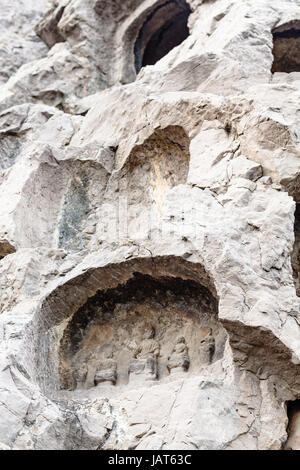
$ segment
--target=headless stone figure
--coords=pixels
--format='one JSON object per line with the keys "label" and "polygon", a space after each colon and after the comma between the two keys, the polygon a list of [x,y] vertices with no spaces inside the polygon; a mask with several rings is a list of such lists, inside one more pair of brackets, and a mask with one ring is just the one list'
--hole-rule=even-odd
{"label": "headless stone figure", "polygon": [[300,450],[300,405],[293,407],[295,408],[291,410],[288,429],[288,438],[285,446],[285,450]]}
{"label": "headless stone figure", "polygon": [[74,371],[74,378],[76,383],[76,387],[79,388],[83,388],[85,384],[87,376],[88,370],[87,366],[84,362],[79,368]]}
{"label": "headless stone figure", "polygon": [[178,337],[170,356],[169,355],[167,367],[170,373],[178,372],[183,371],[187,371],[189,367],[190,363],[190,359],[189,358],[187,345],[184,337]]}
{"label": "headless stone figure", "polygon": [[154,339],[155,334],[155,330],[153,326],[149,323],[144,323],[143,327],[144,329],[143,338],[140,344],[134,352],[132,361],[130,363],[129,370],[130,378],[139,376],[146,380],[155,380],[157,377],[157,367],[158,359],[160,348],[159,342]]}
{"label": "headless stone figure", "polygon": [[211,363],[215,350],[215,340],[213,336],[212,329],[210,328],[206,328],[208,329],[204,330],[205,335],[200,342],[199,352],[200,360],[200,364],[203,365],[207,365]]}
{"label": "headless stone figure", "polygon": [[99,362],[98,366],[98,370],[97,370],[94,378],[94,382],[95,386],[96,386],[101,383],[107,383],[113,385],[115,385],[117,381],[117,362],[114,360],[112,351],[107,351],[103,360]]}

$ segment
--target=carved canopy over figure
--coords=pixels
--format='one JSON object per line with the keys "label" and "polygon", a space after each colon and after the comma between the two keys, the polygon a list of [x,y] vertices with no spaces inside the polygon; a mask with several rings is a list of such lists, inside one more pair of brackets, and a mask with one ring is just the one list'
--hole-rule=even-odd
{"label": "carved canopy over figure", "polygon": [[182,371],[187,371],[189,367],[190,363],[186,341],[184,337],[180,336],[178,338],[168,359],[168,363],[167,367],[170,373],[175,372]]}
{"label": "carved canopy over figure", "polygon": [[157,363],[160,350],[160,346],[159,342],[154,339],[155,334],[155,330],[153,326],[149,323],[145,322],[143,325],[143,338],[139,346],[135,350],[133,354],[133,359],[130,364],[129,369],[129,374],[137,376],[138,375],[144,375],[146,380],[155,380],[157,377]]}

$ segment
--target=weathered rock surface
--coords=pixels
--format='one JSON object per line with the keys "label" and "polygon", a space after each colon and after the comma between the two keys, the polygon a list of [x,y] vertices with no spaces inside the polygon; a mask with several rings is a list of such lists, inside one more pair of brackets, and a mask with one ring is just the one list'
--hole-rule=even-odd
{"label": "weathered rock surface", "polygon": [[40,58],[46,55],[48,48],[39,38],[34,31],[35,24],[41,19],[51,5],[51,0],[39,0],[39,2],[32,0],[1,0],[0,25],[0,41],[1,45],[0,50],[1,69],[0,74],[0,85],[4,84],[23,64]]}
{"label": "weathered rock surface", "polygon": [[14,2],[0,1],[0,359],[0,449],[299,449],[300,349],[300,237],[300,68],[300,4],[293,0],[184,0],[167,2],[163,0],[86,0],[24,1],[13,7]]}

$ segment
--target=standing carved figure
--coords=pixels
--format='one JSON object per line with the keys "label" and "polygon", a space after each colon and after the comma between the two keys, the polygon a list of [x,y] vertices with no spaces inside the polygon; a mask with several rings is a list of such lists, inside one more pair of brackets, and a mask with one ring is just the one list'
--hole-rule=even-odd
{"label": "standing carved figure", "polygon": [[207,328],[204,332],[205,334],[200,343],[199,353],[201,366],[202,365],[207,365],[211,363],[215,350],[215,340],[213,336],[213,333],[211,328]]}
{"label": "standing carved figure", "polygon": [[187,371],[190,365],[190,361],[188,351],[188,347],[187,347],[185,338],[182,336],[177,338],[176,344],[174,346],[170,356],[168,358],[168,362],[167,367],[170,373],[182,371]]}
{"label": "standing carved figure", "polygon": [[115,385],[117,381],[117,363],[113,357],[113,351],[111,350],[105,353],[105,358],[100,361],[98,365],[98,369],[94,377],[94,383],[96,387],[98,384],[107,382],[110,384]]}
{"label": "standing carved figure", "polygon": [[132,361],[130,362],[129,371],[130,376],[141,376],[147,380],[155,380],[157,377],[157,372],[158,358],[160,350],[160,346],[159,342],[154,339],[155,335],[155,330],[153,326],[149,323],[144,323],[143,328],[144,330],[142,340],[140,345],[136,348],[134,352]]}
{"label": "standing carved figure", "polygon": [[79,388],[83,388],[85,384],[87,376],[88,370],[87,365],[84,363],[83,362],[74,372],[74,378],[76,383],[76,387]]}

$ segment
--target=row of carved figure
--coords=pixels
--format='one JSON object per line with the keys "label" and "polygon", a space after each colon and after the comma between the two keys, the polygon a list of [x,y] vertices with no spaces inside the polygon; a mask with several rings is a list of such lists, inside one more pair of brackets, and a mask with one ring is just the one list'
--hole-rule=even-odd
{"label": "row of carved figure", "polygon": [[[134,350],[128,371],[131,380],[133,377],[142,376],[144,380],[156,380],[158,376],[158,359],[160,352],[160,344],[155,338],[155,328],[149,323],[144,323],[143,327],[144,331],[142,340],[139,346]],[[187,371],[190,365],[190,361],[186,339],[179,335],[168,359],[167,368],[170,374],[181,371]],[[108,383],[115,385],[117,381],[117,363],[113,356],[112,350],[98,365],[98,369],[95,374],[94,379],[94,385],[96,386],[101,383]],[[199,352],[201,364],[209,364],[212,360],[215,349],[215,340],[212,333],[212,329],[208,328],[205,336],[200,342]],[[83,364],[80,368],[75,371],[74,378],[78,388],[84,385],[88,373],[87,365]]]}

